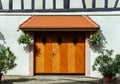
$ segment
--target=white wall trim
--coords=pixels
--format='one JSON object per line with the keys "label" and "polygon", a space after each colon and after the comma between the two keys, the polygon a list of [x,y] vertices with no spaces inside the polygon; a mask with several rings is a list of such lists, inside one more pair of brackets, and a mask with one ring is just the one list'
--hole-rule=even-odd
{"label": "white wall trim", "polygon": [[39,12],[35,13],[36,12],[21,13],[11,13],[13,12],[9,13],[2,13],[1,11],[0,16],[26,16],[39,15],[82,15],[95,16],[120,16],[120,11],[109,11],[103,12],[97,11],[99,12],[41,12],[43,13]]}
{"label": "white wall trim", "polygon": [[88,77],[92,76],[90,74],[90,47],[88,41],[88,35],[90,35],[86,33],[85,44],[85,76],[90,76]]}
{"label": "white wall trim", "polygon": [[33,40],[30,42],[29,49],[29,76],[34,76],[34,33],[30,33],[30,35],[31,35]]}

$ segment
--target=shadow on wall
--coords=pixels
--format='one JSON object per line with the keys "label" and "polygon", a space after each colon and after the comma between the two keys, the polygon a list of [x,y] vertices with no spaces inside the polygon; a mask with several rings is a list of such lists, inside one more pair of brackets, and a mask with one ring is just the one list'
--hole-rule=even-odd
{"label": "shadow on wall", "polygon": [[29,45],[26,45],[22,48],[24,49],[26,53],[29,52]]}
{"label": "shadow on wall", "polygon": [[[6,43],[4,36],[0,31],[0,41],[3,41],[3,43]],[[0,42],[0,49],[4,47]]]}
{"label": "shadow on wall", "polygon": [[0,31],[0,40],[3,40],[5,43],[5,39],[4,36]]}
{"label": "shadow on wall", "polygon": [[90,47],[93,51],[94,52],[100,53],[104,50],[106,46],[105,46],[107,43],[106,39],[102,32],[102,30],[99,30],[98,32],[101,36],[101,42],[99,44],[95,45],[91,45]]}

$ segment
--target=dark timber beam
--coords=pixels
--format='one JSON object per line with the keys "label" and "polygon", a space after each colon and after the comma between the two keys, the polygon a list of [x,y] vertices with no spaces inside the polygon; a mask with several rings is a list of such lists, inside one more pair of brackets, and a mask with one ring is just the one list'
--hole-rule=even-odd
{"label": "dark timber beam", "polygon": [[[87,9],[79,8],[74,8],[72,9],[66,9],[68,10],[64,9],[54,9],[56,10],[50,9],[35,9],[34,12],[38,12],[36,13],[41,12],[95,12],[99,11],[103,12],[112,11],[120,11],[120,8],[85,8]],[[1,11],[0,9],[0,13],[11,13],[9,12],[18,13],[32,13],[33,11],[34,10],[29,9],[25,9],[23,10],[19,9],[15,9],[8,11],[10,10],[6,10],[2,9]]]}
{"label": "dark timber beam", "polygon": [[43,9],[45,9],[46,1],[47,0],[43,0]]}
{"label": "dark timber beam", "polygon": [[21,0],[21,8],[23,11],[24,7],[24,0]]}
{"label": "dark timber beam", "polygon": [[108,0],[105,0],[105,4],[104,7],[107,8],[108,8]]}
{"label": "dark timber beam", "polygon": [[96,0],[92,0],[92,8],[95,8],[96,6]]}
{"label": "dark timber beam", "polygon": [[53,9],[56,9],[56,0],[53,0]]}
{"label": "dark timber beam", "polygon": [[64,0],[64,9],[69,9],[70,7],[70,0]]}
{"label": "dark timber beam", "polygon": [[35,0],[32,0],[31,3],[31,9],[34,10]]}
{"label": "dark timber beam", "polygon": [[115,3],[114,8],[116,8],[118,4],[119,0],[116,0]]}
{"label": "dark timber beam", "polygon": [[1,0],[0,1],[0,9],[4,9],[3,8]]}
{"label": "dark timber beam", "polygon": [[82,0],[83,7],[85,10],[86,6],[85,0]]}
{"label": "dark timber beam", "polygon": [[12,10],[13,8],[13,0],[9,0],[9,10]]}

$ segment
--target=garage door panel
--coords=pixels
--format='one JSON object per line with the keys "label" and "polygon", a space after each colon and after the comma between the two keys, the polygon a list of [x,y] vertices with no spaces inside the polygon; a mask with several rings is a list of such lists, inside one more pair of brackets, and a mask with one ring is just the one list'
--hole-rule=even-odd
{"label": "garage door panel", "polygon": [[55,73],[60,73],[60,57],[59,46],[56,39],[55,39],[53,44],[52,45],[53,49],[52,50],[52,72]]}
{"label": "garage door panel", "polygon": [[52,71],[51,66],[52,68],[52,55],[51,57],[52,47],[51,42],[49,42],[45,44],[44,47],[44,73],[51,73]]}
{"label": "garage door panel", "polygon": [[69,44],[68,42],[68,50],[69,48],[68,53],[68,72],[71,73],[75,73],[75,47],[73,43],[74,42],[70,42]]}
{"label": "garage door panel", "polygon": [[67,73],[68,72],[67,67],[68,66],[67,63],[67,52],[68,52],[67,48],[67,44],[66,43],[62,43],[60,46],[60,72],[63,73]]}
{"label": "garage door panel", "polygon": [[84,58],[85,54],[85,48],[84,50],[85,47],[84,42],[84,38],[81,34],[81,36],[77,37],[82,39],[78,39],[78,42],[75,47],[75,72],[78,73],[85,73],[85,56]]}
{"label": "garage door panel", "polygon": [[35,72],[38,73],[44,72],[44,46],[41,42],[41,39],[39,38],[37,38],[37,40],[35,44]]}
{"label": "garage door panel", "polygon": [[[59,73],[70,74],[68,73],[84,74],[85,72],[85,42],[84,33],[69,33],[67,34],[65,33],[61,35],[57,33],[56,32],[54,36],[54,33],[41,33],[34,35],[36,36],[35,43],[35,73]],[[43,39],[44,38],[46,38],[46,42],[44,44]],[[61,38],[61,43],[60,41]]]}

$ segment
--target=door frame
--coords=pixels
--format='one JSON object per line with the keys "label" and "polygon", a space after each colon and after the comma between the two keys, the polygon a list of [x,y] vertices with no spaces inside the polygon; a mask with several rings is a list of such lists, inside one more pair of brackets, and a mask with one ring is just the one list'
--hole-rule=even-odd
{"label": "door frame", "polygon": [[[90,76],[90,64],[91,66],[90,61],[90,57],[91,59],[90,54],[90,46],[88,42],[89,33],[87,32],[85,32],[85,36],[86,34],[85,39],[85,76]],[[32,39],[29,46],[29,76],[34,76],[34,36],[35,38],[34,32],[29,32],[29,33],[32,37]]]}

